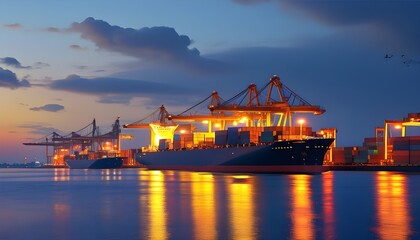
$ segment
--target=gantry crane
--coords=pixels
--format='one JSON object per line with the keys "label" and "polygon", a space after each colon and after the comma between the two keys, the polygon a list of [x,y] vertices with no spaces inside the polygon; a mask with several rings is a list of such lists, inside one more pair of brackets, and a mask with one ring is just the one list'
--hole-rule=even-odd
{"label": "gantry crane", "polygon": [[[96,121],[95,119],[89,124],[76,132],[72,132],[66,135],[60,135],[59,133],[55,132],[31,142],[22,143],[25,145],[40,146],[46,146],[47,164],[51,164],[57,166],[64,165],[64,158],[68,156],[85,152],[99,152],[114,151],[118,152],[120,149],[120,137],[121,129],[118,117],[112,126],[112,130],[110,132],[103,134],[100,133],[99,129],[96,125]],[[49,155],[48,147],[53,147],[53,156]],[[53,161],[50,159],[53,158]]]}
{"label": "gantry crane", "polygon": [[[231,112],[232,113],[240,113],[248,115],[251,125],[255,124],[253,120],[264,121],[266,126],[271,126],[272,120],[273,120],[272,115],[280,115],[277,126],[286,126],[288,120],[291,127],[292,123],[292,115],[295,113],[312,113],[316,115],[323,114],[326,110],[319,106],[312,105],[294,92],[281,82],[278,76],[274,75],[266,85],[261,90],[257,90],[257,86],[254,84],[250,84],[247,89],[242,91],[230,99],[223,102],[218,101],[218,96],[213,96],[212,100],[215,99],[209,107],[209,110],[213,113]],[[268,91],[264,103],[261,105],[260,97],[266,90]],[[273,94],[273,90],[277,90],[278,97],[277,100]],[[247,99],[246,103],[243,102]]]}
{"label": "gantry crane", "polygon": [[[287,122],[292,126],[292,114],[297,113],[305,113],[322,114],[326,111],[319,106],[312,105],[310,104],[286,86],[280,82],[280,78],[275,75],[270,80],[262,89],[258,90],[256,84],[251,84],[245,89],[228,100],[223,100],[216,91],[188,109],[178,114],[169,114],[164,105],[159,108],[144,118],[133,123],[124,125],[123,128],[147,128],[151,130],[151,142],[154,146],[158,145],[158,139],[172,139],[179,122],[202,122],[208,125],[208,133],[213,133],[212,129],[213,125],[221,130],[225,129],[227,124],[237,125],[239,123],[244,123],[248,126],[255,127],[272,126],[276,115],[278,118],[276,126],[286,126]],[[197,109],[210,101],[205,107],[206,113],[197,114]],[[265,93],[265,101],[260,100]],[[277,96],[273,93],[277,91]],[[169,124],[166,120],[170,121]]]}

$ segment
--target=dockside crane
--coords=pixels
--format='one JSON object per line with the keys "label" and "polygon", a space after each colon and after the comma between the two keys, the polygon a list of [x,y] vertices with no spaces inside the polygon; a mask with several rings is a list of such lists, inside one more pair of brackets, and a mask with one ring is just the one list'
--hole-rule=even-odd
{"label": "dockside crane", "polygon": [[171,123],[167,123],[166,121],[170,115],[163,104],[161,106],[151,113],[145,117],[137,121],[130,124],[125,124],[124,123],[123,128],[150,128],[150,123],[154,123],[164,125],[172,124]]}
{"label": "dockside crane", "polygon": [[[112,130],[109,133],[101,134],[94,118],[91,123],[77,131],[64,135],[54,132],[32,142],[25,142],[24,145],[41,146],[46,146],[46,150],[47,164],[51,164],[57,166],[64,165],[64,158],[83,153],[106,151],[119,151],[120,143],[120,138],[121,128],[119,122],[119,116],[112,126]],[[53,147],[53,155],[49,155],[48,147]]]}
{"label": "dockside crane", "polygon": [[[262,89],[258,90],[255,84],[250,84],[247,89],[242,91],[233,97],[217,105],[210,105],[208,109],[212,112],[231,112],[236,114],[240,113],[245,114],[249,117],[250,125],[253,126],[256,120],[258,125],[263,125],[270,126],[273,121],[273,115],[278,115],[279,117],[276,126],[286,126],[287,122],[292,126],[292,115],[295,113],[312,113],[316,115],[323,114],[326,110],[319,106],[312,105],[297,94],[281,82],[278,76],[274,75],[266,85]],[[267,91],[264,104],[261,104],[260,97]],[[275,90],[277,90],[277,96],[272,95]],[[247,100],[246,105],[244,102],[245,98]]]}

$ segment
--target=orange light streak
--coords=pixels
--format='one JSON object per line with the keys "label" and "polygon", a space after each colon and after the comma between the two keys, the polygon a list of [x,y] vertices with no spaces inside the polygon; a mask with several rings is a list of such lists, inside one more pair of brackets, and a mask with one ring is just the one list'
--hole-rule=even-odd
{"label": "orange light streak", "polygon": [[377,226],[378,234],[380,239],[409,239],[410,235],[412,232],[410,223],[411,219],[409,206],[407,198],[407,176],[402,174],[387,172],[377,172],[376,177],[377,222]]}
{"label": "orange light streak", "polygon": [[291,199],[291,210],[292,232],[292,239],[303,239],[307,240],[315,238],[314,233],[314,215],[312,207],[312,194],[311,190],[310,185],[311,176],[307,175],[290,175],[292,188],[291,191],[292,196]]}

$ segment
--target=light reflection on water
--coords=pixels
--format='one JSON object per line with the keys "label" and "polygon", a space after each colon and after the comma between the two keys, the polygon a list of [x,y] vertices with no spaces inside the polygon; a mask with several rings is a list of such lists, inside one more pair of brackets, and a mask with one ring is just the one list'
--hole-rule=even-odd
{"label": "light reflection on water", "polygon": [[290,216],[292,223],[292,235],[291,239],[314,239],[315,236],[314,231],[314,215],[312,205],[312,193],[310,184],[312,176],[308,175],[289,175],[290,180],[291,190]]}
{"label": "light reflection on water", "polygon": [[411,224],[410,207],[408,202],[407,189],[408,182],[407,175],[385,172],[378,172],[375,179],[376,185],[377,213],[377,230],[380,239],[409,239],[409,235],[411,234]]}
{"label": "light reflection on water", "polygon": [[230,228],[232,232],[230,239],[255,239],[256,232],[255,228],[255,224],[254,199],[254,184],[253,182],[254,178],[250,178],[245,178],[245,180],[237,180],[239,178],[227,179],[231,181],[227,182],[228,187],[227,190],[229,198],[229,216]]}
{"label": "light reflection on water", "polygon": [[167,217],[166,213],[165,180],[165,176],[162,172],[158,171],[149,171],[149,199],[146,199],[145,205],[148,206],[148,210],[150,218],[148,228],[148,237],[151,239],[167,239]]}
{"label": "light reflection on water", "polygon": [[[0,239],[31,239],[34,234],[41,239],[219,239],[353,239],[357,238],[392,239],[419,239],[420,221],[420,196],[417,191],[420,181],[420,174],[405,174],[385,172],[329,172],[318,175],[279,175],[273,174],[239,175],[164,171],[148,171],[140,169],[92,170],[51,169],[21,170],[0,170]],[[357,214],[348,214],[361,209],[368,210]],[[350,227],[355,223],[364,223],[355,228]]]}
{"label": "light reflection on water", "polygon": [[335,172],[332,171],[322,174],[323,194],[322,198],[323,200],[323,221],[324,227],[323,229],[324,239],[330,240],[331,239],[335,239],[335,227],[334,229],[335,218],[334,207],[335,209],[334,202],[334,173]]}
{"label": "light reflection on water", "polygon": [[217,239],[216,222],[216,216],[215,195],[213,175],[209,174],[191,173],[192,179],[191,198],[192,196],[192,212],[194,225],[193,229],[194,231],[194,239]]}

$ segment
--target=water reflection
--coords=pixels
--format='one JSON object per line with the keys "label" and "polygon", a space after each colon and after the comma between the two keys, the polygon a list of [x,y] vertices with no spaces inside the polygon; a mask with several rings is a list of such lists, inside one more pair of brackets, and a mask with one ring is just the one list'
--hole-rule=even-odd
{"label": "water reflection", "polygon": [[117,180],[121,181],[122,179],[122,170],[120,169],[104,169],[102,170],[101,171],[101,180],[109,181],[114,180],[114,181]]}
{"label": "water reflection", "polygon": [[334,183],[334,173],[333,171],[329,171],[322,174],[323,190],[323,203],[324,225],[324,239],[335,239],[335,229],[334,222],[335,224],[334,203],[334,193],[333,189]]}
{"label": "water reflection", "polygon": [[69,171],[68,169],[60,168],[54,168],[53,180],[56,182],[61,181],[68,181],[70,180]]}
{"label": "water reflection", "polygon": [[411,233],[411,224],[410,207],[408,203],[407,189],[408,181],[406,175],[389,172],[377,172],[376,177],[377,222],[377,228],[379,239],[408,239]]}
{"label": "water reflection", "polygon": [[310,184],[312,176],[308,175],[291,175],[289,176],[291,183],[291,214],[292,230],[291,239],[314,239],[314,215],[312,207],[312,193]]}
{"label": "water reflection", "polygon": [[148,224],[146,232],[146,236],[140,236],[141,239],[145,238],[148,239],[168,239],[167,222],[166,204],[165,201],[166,197],[165,196],[166,189],[165,188],[165,175],[160,171],[146,171],[143,180],[147,179],[149,180],[148,189],[148,194],[144,195],[140,195],[140,201],[142,206],[148,206],[147,210],[148,212],[148,219],[141,221]]}
{"label": "water reflection", "polygon": [[217,239],[216,222],[215,196],[213,175],[209,174],[191,173],[193,178],[192,187],[192,210],[194,225],[194,239]]}
{"label": "water reflection", "polygon": [[255,214],[253,198],[254,194],[254,180],[251,176],[244,181],[231,181],[228,186],[229,203],[230,223],[232,234],[230,239],[255,239],[256,230],[255,227]]}

